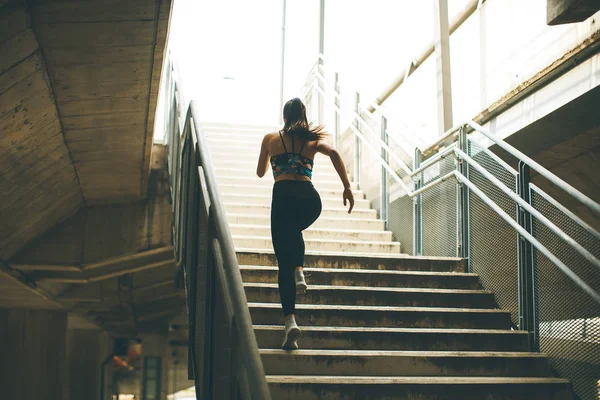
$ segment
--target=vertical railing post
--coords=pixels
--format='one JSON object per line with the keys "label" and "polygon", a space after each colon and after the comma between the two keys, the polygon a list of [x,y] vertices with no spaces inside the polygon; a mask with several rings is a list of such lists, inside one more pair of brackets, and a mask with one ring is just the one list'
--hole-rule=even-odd
{"label": "vertical railing post", "polygon": [[[529,343],[531,352],[538,350],[535,310],[534,288],[535,268],[533,248],[530,242],[520,235],[518,240],[519,281],[519,329],[529,332]],[[518,189],[520,197],[531,205],[531,200],[529,187],[530,181],[530,167],[520,160],[518,167]],[[529,233],[533,235],[533,229],[532,218],[529,212],[518,206],[517,218],[520,225]]]}
{"label": "vertical railing post", "polygon": [[339,76],[336,71],[334,79],[334,91],[337,96],[335,96],[334,101],[336,107],[334,108],[335,122],[334,133],[335,137],[334,140],[335,148],[339,150],[340,142],[340,124],[341,126],[340,118],[340,114],[339,110],[341,109],[340,105],[340,101],[338,96],[340,95],[339,84]]}
{"label": "vertical railing post", "polygon": [[[388,171],[383,165],[381,168],[382,173],[381,177],[380,194],[380,202],[381,217],[384,222],[385,229],[388,230],[389,228],[389,200],[388,177]],[[387,124],[387,120],[385,116],[382,116],[381,121],[381,138],[384,143],[388,145]],[[381,151],[381,155],[385,162],[389,164],[389,156],[387,150],[382,145]]]}
{"label": "vertical railing post", "polygon": [[[325,76],[325,72],[323,66],[324,61],[323,57],[325,53],[325,0],[320,0],[320,4],[319,13],[320,17],[319,28],[319,56],[317,68],[317,72]],[[325,99],[322,93],[318,91],[318,123],[322,125],[325,124],[324,118],[325,114]],[[317,85],[321,88],[324,94],[326,89],[324,83],[319,78]]]}
{"label": "vertical railing post", "polygon": [[[417,256],[423,254],[422,237],[422,195],[419,194],[413,198],[413,255]],[[421,166],[422,154],[420,150],[416,147],[413,163],[413,171],[417,169]],[[423,184],[423,172],[418,174],[418,175],[414,185],[416,190],[420,189]]]}
{"label": "vertical railing post", "polygon": [[[470,272],[470,218],[469,189],[462,183],[459,188],[459,225],[460,229],[459,246],[459,255],[464,261],[465,272]],[[469,155],[469,149],[467,135],[467,126],[462,126],[459,131],[459,139],[458,143],[460,150]],[[469,177],[469,164],[463,160],[460,160],[458,166],[459,172],[468,179]]]}
{"label": "vertical railing post", "polygon": [[[355,134],[354,149],[354,181],[356,182],[359,189],[361,188],[360,181],[361,181],[360,170],[361,148],[361,144],[359,136]],[[360,109],[360,95],[357,91],[355,94],[355,111],[354,124],[357,130],[360,131],[360,123],[358,118],[361,114]]]}

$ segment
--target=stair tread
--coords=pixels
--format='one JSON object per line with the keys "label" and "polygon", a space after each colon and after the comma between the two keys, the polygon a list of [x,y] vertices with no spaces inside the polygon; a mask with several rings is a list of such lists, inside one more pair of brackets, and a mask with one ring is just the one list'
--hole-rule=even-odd
{"label": "stair tread", "polygon": [[[390,241],[375,241],[343,239],[331,239],[309,238],[304,239],[305,242],[328,243],[340,243],[344,244],[347,243],[384,245],[398,245],[398,242]],[[271,237],[265,236],[243,235],[232,235],[233,239],[239,238],[261,240],[271,240]]]}
{"label": "stair tread", "polygon": [[[493,334],[512,335],[525,336],[529,334],[525,331],[509,330],[487,329],[467,329],[445,328],[401,328],[379,327],[358,327],[336,326],[301,326],[303,332],[355,332],[378,333],[404,333],[427,334],[446,334],[450,335],[455,334]],[[255,330],[279,331],[283,332],[283,325],[252,325]]]}
{"label": "stair tread", "polygon": [[[259,194],[247,194],[245,193],[243,194],[223,191],[219,194],[224,197],[226,196],[231,197],[236,196],[234,197],[247,198],[261,198],[269,200],[273,197],[271,195]],[[321,200],[324,201],[340,201],[340,204],[343,200],[341,198],[335,197],[323,197],[322,195]],[[355,199],[355,203],[359,202],[362,203],[371,203],[366,199]]]}
{"label": "stair tread", "polygon": [[468,357],[475,358],[547,358],[546,354],[534,352],[509,352],[487,351],[422,351],[400,350],[339,350],[317,349],[302,349],[291,352],[280,349],[259,349],[260,354],[269,355],[267,354],[289,355],[295,357],[299,356],[312,357],[316,356],[333,357],[339,356],[356,357],[380,357],[384,356],[407,357],[420,357],[435,358],[433,357],[460,358]]}
{"label": "stair tread", "polygon": [[[341,218],[325,216],[321,216],[318,220],[337,221],[354,221],[358,222],[371,221],[382,221],[376,218],[369,219],[355,218]],[[243,213],[227,213],[228,216],[235,217],[245,217],[258,218],[263,219],[270,220],[270,216],[266,215],[258,215],[247,213],[249,214]]]}
{"label": "stair tread", "polygon": [[[305,256],[321,256],[334,255],[338,256],[342,255],[356,257],[363,257],[375,255],[376,256],[381,256],[382,258],[387,255],[396,255],[402,253],[376,253],[354,252],[333,253],[329,251],[324,251],[306,250]],[[236,247],[236,253],[247,253],[270,254],[274,254],[274,249],[256,248],[240,248]]]}
{"label": "stair tread", "polygon": [[[435,261],[460,261],[460,258],[450,257],[417,256],[417,257],[402,253],[359,253],[361,252],[353,253],[345,252],[343,253],[327,251],[307,251],[305,255],[328,256],[334,256],[341,259],[348,257],[357,257],[357,256],[366,258],[390,260],[413,260],[420,261],[418,260]],[[254,253],[261,253],[274,254],[273,249],[236,249],[237,253],[245,252]]]}
{"label": "stair tread", "polygon": [[[498,314],[508,314],[511,312],[508,311],[497,309],[454,308],[432,307],[408,307],[386,306],[368,306],[346,305],[331,305],[309,304],[298,304],[295,309],[306,310],[350,310],[373,311],[381,311],[424,312],[447,313],[475,313]],[[275,303],[268,303],[248,302],[249,308],[271,308],[280,309],[282,305]]]}
{"label": "stair tread", "polygon": [[[330,268],[321,268],[305,267],[303,271],[308,272],[314,271],[318,272],[360,274],[378,274],[385,275],[389,274],[396,275],[412,275],[441,276],[454,276],[477,277],[479,276],[473,273],[453,272],[418,271],[385,270],[367,269],[352,269]],[[240,269],[251,270],[259,270],[278,271],[278,267],[275,266],[238,265]]]}
{"label": "stair tread", "polygon": [[566,384],[570,382],[564,379],[549,377],[472,377],[446,376],[394,376],[390,377],[380,376],[353,376],[309,375],[266,375],[267,383],[298,384],[306,383],[323,384],[334,384],[338,385],[351,384],[364,384],[368,385],[387,384],[404,384],[421,385],[442,384],[446,385],[469,384],[477,385],[486,384],[494,385],[501,384]]}
{"label": "stair tread", "polygon": [[[308,284],[308,290],[312,291],[334,290],[345,291],[382,292],[416,293],[447,294],[479,294],[492,295],[493,292],[485,290],[446,289],[426,288],[407,288],[385,287],[350,286],[324,285],[318,285]],[[242,284],[246,287],[269,288],[278,289],[278,284],[274,283],[259,283],[249,282]]]}
{"label": "stair tread", "polygon": [[[306,231],[319,232],[334,232],[345,233],[350,232],[368,234],[372,233],[373,234],[391,233],[390,231],[382,230],[366,230],[346,229],[342,229],[334,228],[330,229],[320,228],[307,228]],[[271,229],[270,225],[262,225],[244,224],[230,223],[229,226],[231,227],[244,228],[267,229]]]}
{"label": "stair tread", "polygon": [[[259,208],[271,208],[271,204],[260,204],[244,203],[240,203],[225,201],[222,203],[226,206],[242,206]],[[322,211],[348,211],[348,207],[323,207]],[[376,214],[376,210],[370,209],[353,209],[353,212],[358,212],[365,213]]]}

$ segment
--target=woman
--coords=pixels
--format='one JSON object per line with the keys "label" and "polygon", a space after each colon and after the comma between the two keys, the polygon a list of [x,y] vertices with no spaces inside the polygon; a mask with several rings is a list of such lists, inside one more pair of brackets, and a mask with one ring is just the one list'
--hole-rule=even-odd
{"label": "woman", "polygon": [[257,175],[262,178],[268,170],[269,162],[272,167],[275,181],[272,198],[271,223],[272,240],[279,267],[278,281],[281,301],[285,318],[285,332],[282,348],[290,350],[298,348],[297,340],[302,333],[295,321],[295,311],[296,293],[305,293],[307,286],[303,272],[303,267],[305,247],[302,234],[320,215],[322,207],[320,198],[311,181],[314,156],[319,153],[329,156],[343,184],[343,202],[344,206],[349,202],[349,213],[353,210],[354,200],[344,164],[338,152],[330,145],[324,141],[325,135],[321,127],[314,127],[307,122],[306,108],[300,99],[294,98],[286,103],[283,110],[284,127],[280,132],[268,134],[263,139],[257,167]]}

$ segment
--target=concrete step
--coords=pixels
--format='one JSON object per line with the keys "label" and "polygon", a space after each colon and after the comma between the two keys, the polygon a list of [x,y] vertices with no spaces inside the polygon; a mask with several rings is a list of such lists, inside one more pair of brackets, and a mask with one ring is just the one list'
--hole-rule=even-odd
{"label": "concrete step", "polygon": [[[305,266],[312,268],[326,268],[342,270],[370,270],[393,271],[405,271],[462,273],[464,269],[464,263],[461,259],[446,257],[413,257],[402,254],[355,254],[328,252],[307,252],[305,256]],[[260,251],[237,249],[238,264],[243,265],[266,266],[277,266],[277,260],[273,251],[265,250]]]}
{"label": "concrete step", "polygon": [[[239,168],[243,168],[247,170],[254,171],[256,170],[257,162],[257,158],[253,160],[247,159],[238,159],[233,155],[228,156],[230,157],[224,158],[213,158],[213,164],[217,167]],[[335,174],[337,177],[337,173],[331,162],[319,162],[314,165],[313,172],[317,174],[321,175],[325,173],[330,174]],[[322,160],[327,161],[327,159],[325,158]]]}
{"label": "concrete step", "polygon": [[[355,253],[400,253],[400,244],[396,242],[358,241],[347,240],[317,239],[305,238],[304,240],[307,251],[329,251],[342,253],[346,252]],[[236,248],[272,249],[272,240],[270,236],[244,236],[232,235],[233,241]]]}
{"label": "concrete step", "polygon": [[371,376],[456,376],[519,377],[544,377],[550,374],[548,360],[543,354],[518,352],[453,352],[407,351],[337,350],[297,350],[292,352],[279,349],[260,349],[261,356],[266,375],[282,374],[299,376],[304,375]]}
{"label": "concrete step", "polygon": [[[309,229],[324,229],[328,228],[345,230],[354,229],[361,231],[383,231],[384,227],[384,221],[376,219],[348,218],[334,218],[321,215]],[[230,224],[270,226],[270,215],[239,214],[227,212],[227,217]]]}
{"label": "concrete step", "polygon": [[[261,195],[245,193],[238,189],[236,192],[221,192],[221,198],[223,202],[236,203],[257,204],[263,205],[267,204],[270,205],[272,200],[272,195]],[[323,208],[335,208],[344,207],[342,195],[338,198],[321,197],[321,200]],[[355,199],[355,205],[353,210],[363,209],[366,210],[370,209],[370,202],[365,199]]]}
{"label": "concrete step", "polygon": [[201,123],[202,129],[205,132],[223,131],[226,132],[256,132],[254,131],[263,132],[275,132],[281,129],[281,125],[275,124],[239,124],[219,122],[212,122],[208,121]]}
{"label": "concrete step", "polygon": [[[255,195],[272,196],[272,186],[237,185],[219,184],[220,193],[245,193],[251,195]],[[333,198],[338,199],[342,198],[343,191],[341,187],[338,189],[317,189],[322,198]],[[359,190],[355,190],[353,193],[355,200],[364,199],[366,198],[363,192]]]}
{"label": "concrete step", "polygon": [[[410,328],[440,328],[463,329],[510,329],[510,312],[494,309],[433,308],[419,307],[348,306],[338,305],[308,305],[300,304],[296,306],[297,312],[296,319],[300,326],[355,326]],[[282,319],[281,305],[274,303],[249,303],[250,310],[253,323],[259,325],[273,325],[281,323]]]}
{"label": "concrete step", "polygon": [[[430,329],[353,327],[310,326],[302,328],[301,348],[306,349],[316,349],[339,350],[350,349],[373,350],[453,351],[528,351],[528,335],[525,331],[493,330],[443,329]],[[283,325],[255,325],[254,328],[259,348],[279,348],[282,340],[283,330]]]}
{"label": "concrete step", "polygon": [[[251,177],[255,177],[256,165],[254,168],[234,167],[229,166],[227,167],[215,167],[215,172],[217,176],[225,176],[242,177],[246,176]],[[338,174],[334,171],[325,171],[317,175],[316,172],[313,176],[313,182],[325,181],[329,181],[334,182],[339,181],[341,187],[342,184]]]}
{"label": "concrete step", "polygon": [[[368,241],[370,240],[384,242],[392,242],[392,233],[388,231],[367,231],[344,229],[317,229],[312,227],[302,232],[305,239],[319,239],[326,240],[330,239],[360,241]],[[229,224],[232,235],[258,236],[271,237],[271,229],[269,225],[251,225]]]}
{"label": "concrete step", "polygon": [[[358,286],[374,288],[382,287],[403,288],[420,288],[443,289],[476,290],[480,288],[477,274],[442,272],[402,271],[378,270],[350,269],[304,268],[308,285],[325,285]],[[278,267],[269,266],[240,265],[243,282],[268,283],[277,283]]]}
{"label": "concrete step", "polygon": [[[227,143],[236,142],[246,142],[257,143],[260,145],[265,135],[269,133],[273,133],[278,131],[278,129],[274,130],[255,130],[241,131],[219,130],[213,130],[205,131],[205,135],[209,140],[222,141],[226,141]],[[333,143],[334,141],[332,134],[325,137],[325,138],[329,143]]]}
{"label": "concrete step", "polygon": [[[313,285],[308,278],[308,290],[304,295],[296,297],[297,304],[345,305],[368,306],[421,307],[468,308],[491,309],[495,306],[492,292],[480,290],[434,289],[410,288],[395,288],[383,287],[375,288],[355,286],[345,286]],[[274,283],[244,283],[247,298],[249,302],[264,303],[280,303],[278,284]]]}
{"label": "concrete step", "polygon": [[[272,189],[274,182],[272,176],[266,177],[261,179],[255,176],[242,177],[234,176],[217,176],[218,185],[249,185]],[[343,190],[343,186],[340,180],[321,180],[317,179],[313,181],[313,183],[317,191],[326,190]],[[351,181],[351,187],[353,191],[357,189],[357,184]]]}
{"label": "concrete step", "polygon": [[[271,204],[253,204],[226,202],[224,204],[227,213],[240,214],[245,214],[269,216],[271,211]],[[376,218],[377,214],[375,210],[370,210],[360,209],[352,210],[352,214],[348,214],[348,209],[339,207],[335,208],[323,208],[321,215],[325,217],[334,218],[340,218],[351,215],[353,218],[370,219]]]}
{"label": "concrete step", "polygon": [[314,400],[349,400],[353,399],[368,400],[531,400],[572,400],[571,386],[567,380],[554,378],[481,377],[377,377],[367,376],[355,377],[333,376],[306,376],[268,375],[267,379],[273,399]]}

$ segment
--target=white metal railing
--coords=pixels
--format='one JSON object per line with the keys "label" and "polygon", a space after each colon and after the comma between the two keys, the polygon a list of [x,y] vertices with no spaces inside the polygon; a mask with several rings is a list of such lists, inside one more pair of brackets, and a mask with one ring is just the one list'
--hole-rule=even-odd
{"label": "white metal railing", "polygon": [[[465,170],[469,166],[480,173],[514,202],[518,208],[545,226],[553,233],[566,242],[591,264],[600,270],[600,260],[557,226],[521,196],[508,188],[474,159],[468,155],[468,151],[461,143],[461,135],[466,145],[466,136],[472,132],[477,132],[530,168],[598,215],[600,215],[600,205],[548,170],[518,150],[473,121],[467,121],[449,130],[426,146],[420,146],[418,138],[395,131],[393,135],[386,128],[388,119],[394,119],[402,125],[402,121],[388,110],[378,104],[363,105],[359,102],[360,94],[356,94],[354,108],[345,109],[336,74],[336,82],[333,86],[324,75],[324,59],[321,55],[309,74],[301,92],[304,98],[314,95],[318,96],[319,102],[332,109],[338,119],[343,112],[352,117],[346,129],[336,128],[334,133],[336,144],[343,132],[349,132],[356,138],[354,154],[355,171],[360,170],[360,153],[356,146],[362,145],[370,151],[383,169],[418,206],[420,195],[450,179],[455,179],[461,185],[477,196],[532,245],[536,249],[550,260],[572,281],[599,304],[600,295],[570,268],[522,226],[507,214],[488,196],[481,190],[459,169],[443,175],[423,186],[414,183],[423,173],[444,158],[450,156],[455,157]],[[424,163],[414,163],[412,168],[397,155],[386,141],[390,137],[396,143],[409,142],[418,154],[427,158]],[[598,232],[550,196],[536,187],[538,193],[561,210],[586,231],[598,238]],[[501,165],[517,179],[521,176],[503,160],[486,147],[483,151],[496,162]],[[370,119],[375,125],[379,122],[374,113],[380,114],[380,125],[384,127],[380,136],[365,118]],[[394,169],[388,159],[389,157],[399,166],[400,170]],[[389,196],[381,192],[382,201],[389,201]],[[416,217],[413,222],[417,233],[419,221]],[[389,204],[381,204],[381,210],[389,209]],[[461,209],[461,215],[468,213],[468,209]],[[323,115],[319,115],[319,123],[323,123]],[[524,183],[529,189],[532,183],[528,181]],[[355,179],[360,186],[360,174]]]}

